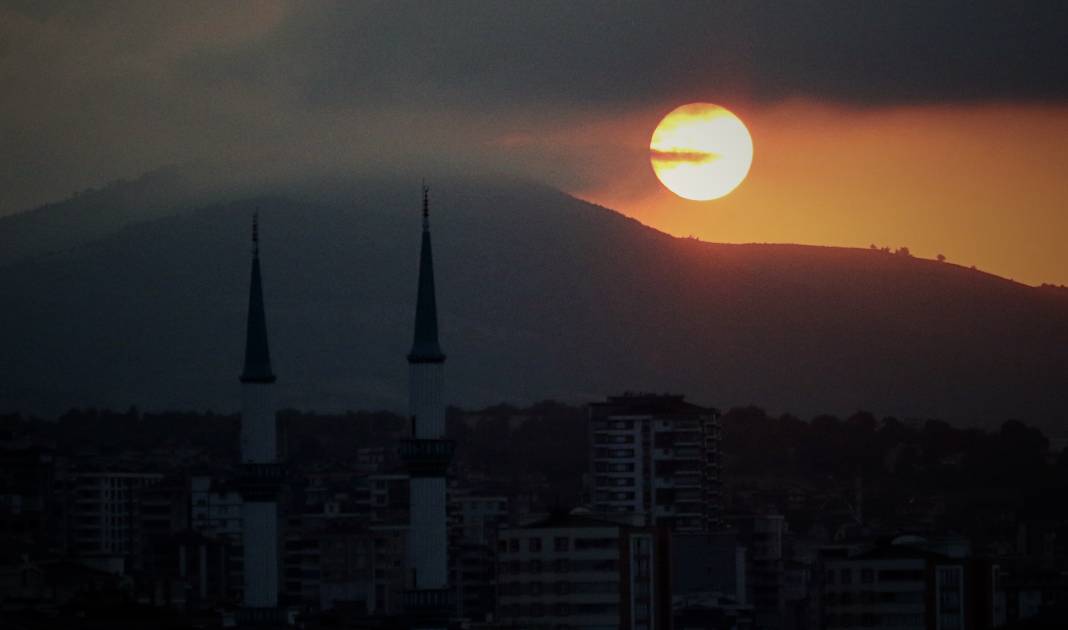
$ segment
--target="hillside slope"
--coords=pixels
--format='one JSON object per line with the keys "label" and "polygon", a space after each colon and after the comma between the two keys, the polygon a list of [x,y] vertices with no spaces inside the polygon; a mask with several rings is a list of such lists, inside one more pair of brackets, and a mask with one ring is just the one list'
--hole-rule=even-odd
{"label": "hillside slope", "polygon": [[[1068,302],[1063,291],[1041,290],[954,265],[865,250],[784,245],[723,245],[670,237],[617,214],[544,187],[526,184],[471,182],[435,186],[432,219],[449,402],[468,405],[553,398],[582,402],[626,389],[684,392],[697,401],[723,407],[754,403],[776,411],[848,413],[861,408],[880,414],[990,423],[1013,417],[1053,427],[1068,414]],[[6,297],[0,317],[0,407],[53,412],[74,405],[237,409],[249,256],[249,220],[254,207],[262,210],[262,253],[269,327],[282,404],[316,409],[403,408],[419,239],[418,182],[318,182],[312,187],[189,209],[161,219],[136,223],[56,253],[23,258],[0,268],[0,292]]]}

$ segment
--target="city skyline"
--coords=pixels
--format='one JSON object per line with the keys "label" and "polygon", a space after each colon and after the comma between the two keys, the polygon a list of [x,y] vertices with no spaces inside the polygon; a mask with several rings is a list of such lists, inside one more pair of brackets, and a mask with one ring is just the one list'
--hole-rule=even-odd
{"label": "city skyline", "polygon": [[563,2],[447,2],[0,0],[0,342],[0,628],[26,630],[1063,630],[1068,624],[1068,371],[1068,106],[1068,5],[1049,2]]}

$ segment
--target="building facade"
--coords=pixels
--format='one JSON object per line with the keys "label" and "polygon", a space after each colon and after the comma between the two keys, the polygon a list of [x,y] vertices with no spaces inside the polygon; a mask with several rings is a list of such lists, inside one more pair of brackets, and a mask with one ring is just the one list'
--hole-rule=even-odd
{"label": "building facade", "polygon": [[686,402],[682,396],[666,395],[624,394],[590,406],[588,427],[592,470],[591,503],[595,512],[639,515],[646,525],[665,527],[676,532],[699,532],[713,530],[720,525],[722,510],[720,468],[720,428],[718,411]]}
{"label": "building facade", "polygon": [[835,549],[824,552],[821,558],[821,626],[829,629],[891,628],[899,630],[968,630],[994,627],[996,600],[996,569],[989,562],[942,548],[938,553],[926,540],[910,536],[901,536],[889,543],[854,549]]}
{"label": "building facade", "polygon": [[71,477],[72,490],[70,515],[72,550],[80,557],[94,557],[104,561],[108,558],[107,569],[126,570],[126,561],[136,552],[136,498],[140,490],[160,482],[164,475],[156,473],[107,471],[103,472],[78,472]]}
{"label": "building facade", "polygon": [[503,626],[535,629],[642,630],[670,627],[671,612],[668,539],[666,530],[638,526],[576,514],[559,514],[526,526],[502,529],[498,538],[498,616]]}

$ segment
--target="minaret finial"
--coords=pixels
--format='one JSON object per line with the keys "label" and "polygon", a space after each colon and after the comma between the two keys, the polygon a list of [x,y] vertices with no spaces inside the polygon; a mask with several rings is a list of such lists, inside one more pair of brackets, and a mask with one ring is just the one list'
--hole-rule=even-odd
{"label": "minaret finial", "polygon": [[428,198],[429,188],[423,179],[422,187],[423,197],[423,225],[424,229],[429,229],[429,202]]}
{"label": "minaret finial", "polygon": [[436,301],[429,224],[429,188],[424,181],[422,185],[423,199],[423,225],[419,264],[418,290],[417,294],[415,332],[412,350],[408,357],[411,363],[436,363],[444,361],[445,356],[441,351],[438,340]]}
{"label": "minaret finial", "polygon": [[253,253],[258,256],[259,250],[259,243],[258,220],[259,211],[257,207],[253,214],[252,235],[253,249]]}

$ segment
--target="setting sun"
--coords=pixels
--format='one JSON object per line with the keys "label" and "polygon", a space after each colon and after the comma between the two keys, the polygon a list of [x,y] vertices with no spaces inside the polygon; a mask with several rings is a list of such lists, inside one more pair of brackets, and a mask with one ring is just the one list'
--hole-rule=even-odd
{"label": "setting sun", "polygon": [[744,180],[751,166],[753,155],[753,143],[747,128],[737,116],[723,107],[707,103],[692,103],[677,108],[662,119],[653,134],[650,143],[650,161],[659,180],[670,190],[680,197],[697,201],[713,200],[727,195]]}

